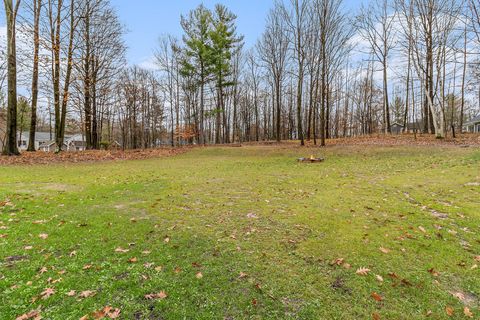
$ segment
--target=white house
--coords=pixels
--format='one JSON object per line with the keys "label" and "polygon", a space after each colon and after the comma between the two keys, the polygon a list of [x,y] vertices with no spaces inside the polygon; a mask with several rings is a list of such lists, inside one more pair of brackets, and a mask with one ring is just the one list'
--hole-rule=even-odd
{"label": "white house", "polygon": [[477,116],[464,124],[463,129],[464,132],[473,133],[480,133],[480,116]]}
{"label": "white house", "polygon": [[[56,144],[53,138],[53,133],[52,135],[48,132],[36,132],[35,137],[35,149],[40,151],[49,152],[54,152],[56,149]],[[73,135],[65,135],[65,139],[64,144],[62,149],[66,151],[82,151],[86,150],[86,144],[85,140],[81,134],[75,134]],[[18,137],[18,147],[20,151],[26,151],[28,147],[29,141],[29,132],[21,132]]]}
{"label": "white house", "polygon": [[[51,140],[52,140],[52,135],[48,132],[36,132],[34,145],[36,150],[39,150],[40,146],[45,143]],[[26,131],[24,132],[20,132],[17,139],[18,139],[18,147],[19,151],[26,151],[28,147],[29,141],[29,133],[30,132]]]}

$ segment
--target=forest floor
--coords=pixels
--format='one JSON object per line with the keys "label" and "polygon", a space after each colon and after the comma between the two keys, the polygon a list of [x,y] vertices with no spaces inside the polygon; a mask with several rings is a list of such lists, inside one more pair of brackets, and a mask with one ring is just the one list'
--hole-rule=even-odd
{"label": "forest floor", "polygon": [[[84,319],[425,319],[479,319],[480,312],[480,149],[476,147],[444,146],[334,146],[324,149],[285,145],[194,148],[171,157],[132,160],[0,167],[0,319]],[[326,157],[326,162],[311,164],[297,163],[295,159],[311,155]]]}

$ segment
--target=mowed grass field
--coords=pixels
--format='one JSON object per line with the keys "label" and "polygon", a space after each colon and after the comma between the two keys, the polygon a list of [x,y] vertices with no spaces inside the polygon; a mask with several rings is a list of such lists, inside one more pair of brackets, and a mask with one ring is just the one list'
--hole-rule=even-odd
{"label": "mowed grass field", "polygon": [[[459,319],[480,319],[480,150],[476,148],[442,147],[386,147],[348,146],[311,149],[285,145],[199,148],[170,158],[110,162],[0,167],[0,319],[14,319],[33,310],[45,319],[92,319],[104,317],[123,319]],[[310,154],[326,156],[326,162],[318,164],[297,164],[296,158]]]}

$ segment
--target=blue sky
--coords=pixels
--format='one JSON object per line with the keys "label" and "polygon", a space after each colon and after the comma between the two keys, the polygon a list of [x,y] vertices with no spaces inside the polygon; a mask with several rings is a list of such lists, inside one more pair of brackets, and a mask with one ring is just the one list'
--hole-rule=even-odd
{"label": "blue sky", "polygon": [[[206,0],[202,1],[198,0],[112,0],[112,4],[116,8],[121,20],[125,25],[129,31],[126,36],[126,42],[129,48],[128,53],[128,59],[131,64],[141,64],[149,61],[156,46],[158,38],[164,34],[171,34],[180,38],[182,33],[180,25],[180,15],[187,14],[190,10],[195,8],[201,3],[212,9],[216,3],[220,3],[224,4],[238,16],[238,33],[245,35],[246,46],[249,47],[254,44],[263,31],[266,17],[269,10],[273,4],[273,0]],[[360,1],[352,0],[345,0],[345,7],[348,9],[355,9]]]}

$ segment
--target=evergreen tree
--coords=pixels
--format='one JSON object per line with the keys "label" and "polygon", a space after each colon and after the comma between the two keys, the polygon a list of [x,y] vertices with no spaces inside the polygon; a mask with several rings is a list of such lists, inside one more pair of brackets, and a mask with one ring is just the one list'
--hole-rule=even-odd
{"label": "evergreen tree", "polygon": [[[236,16],[223,5],[217,4],[213,15],[212,24],[212,29],[210,33],[212,48],[213,76],[216,84],[217,96],[216,125],[216,133],[215,142],[220,144],[221,123],[223,118],[224,130],[226,125],[224,98],[225,93],[224,89],[235,84],[234,82],[230,80],[232,73],[233,66],[232,65],[233,55],[240,50],[242,46],[243,36],[238,36],[236,30]],[[225,131],[223,142],[229,142],[228,133]]]}
{"label": "evergreen tree", "polygon": [[184,76],[193,78],[196,86],[200,89],[200,110],[197,110],[200,116],[196,123],[199,136],[199,144],[206,144],[204,130],[204,118],[205,112],[204,99],[205,85],[211,80],[212,68],[212,48],[210,39],[211,29],[212,15],[210,11],[202,5],[191,11],[187,17],[181,16],[181,25],[185,33],[183,37],[184,46],[184,56],[181,62],[182,67],[181,72]]}

